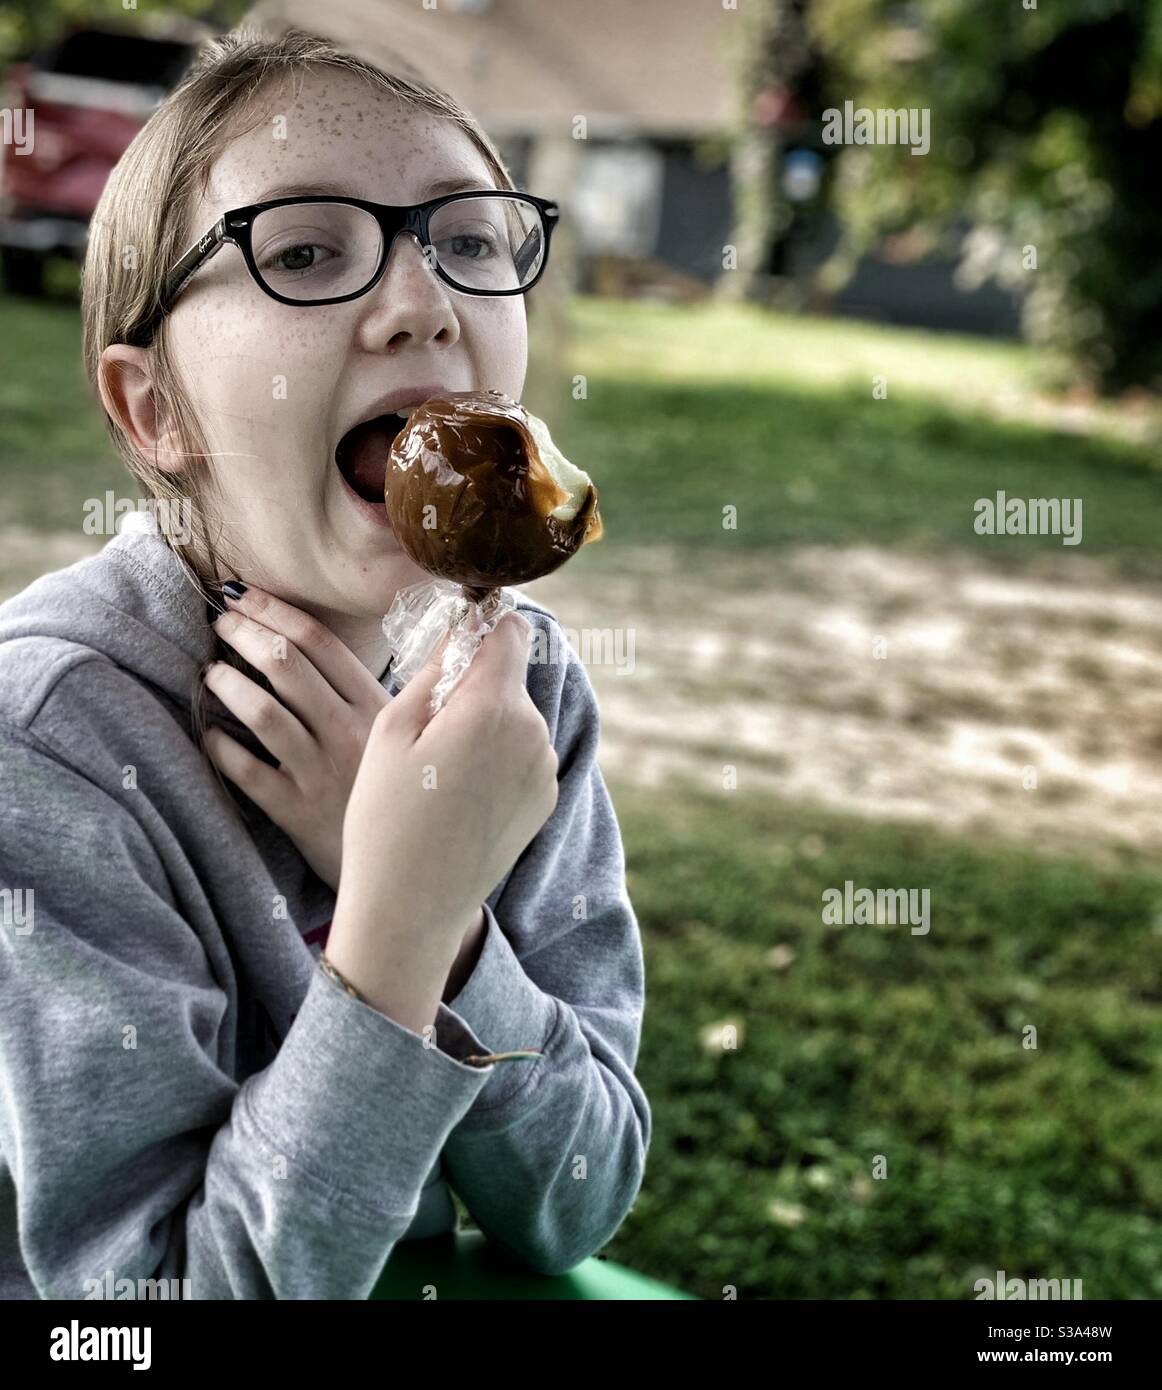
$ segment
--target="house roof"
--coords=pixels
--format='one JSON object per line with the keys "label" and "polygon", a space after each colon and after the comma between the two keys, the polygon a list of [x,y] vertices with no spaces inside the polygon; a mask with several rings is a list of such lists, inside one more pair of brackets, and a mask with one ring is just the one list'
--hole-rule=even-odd
{"label": "house roof", "polygon": [[740,34],[740,12],[706,0],[596,0],[438,0],[433,10],[414,0],[261,0],[249,14],[267,27],[297,27],[323,35],[384,67],[397,54],[432,82],[450,92],[495,136],[571,132],[576,115],[585,115],[590,136],[629,134],[681,137],[728,133],[732,114],[731,51]]}

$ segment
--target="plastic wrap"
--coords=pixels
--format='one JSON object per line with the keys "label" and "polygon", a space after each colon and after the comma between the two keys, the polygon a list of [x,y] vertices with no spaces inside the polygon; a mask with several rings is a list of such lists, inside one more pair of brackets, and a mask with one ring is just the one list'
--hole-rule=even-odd
{"label": "plastic wrap", "polygon": [[392,647],[391,675],[403,688],[424,665],[445,634],[450,636],[444,651],[441,676],[433,687],[428,714],[437,713],[467,670],[484,636],[493,629],[505,613],[516,609],[516,596],[504,588],[490,590],[481,598],[470,597],[460,584],[436,578],[401,588],[383,620],[383,631]]}

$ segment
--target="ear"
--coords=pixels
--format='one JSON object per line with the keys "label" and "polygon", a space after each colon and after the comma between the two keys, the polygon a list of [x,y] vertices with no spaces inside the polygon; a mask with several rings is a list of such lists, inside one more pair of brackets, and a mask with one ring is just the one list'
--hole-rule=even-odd
{"label": "ear", "polygon": [[105,409],[144,454],[155,459],[158,467],[166,472],[180,472],[184,462],[178,441],[164,416],[158,409],[152,375],[152,356],[149,349],[113,343],[102,352],[97,374],[99,393]]}

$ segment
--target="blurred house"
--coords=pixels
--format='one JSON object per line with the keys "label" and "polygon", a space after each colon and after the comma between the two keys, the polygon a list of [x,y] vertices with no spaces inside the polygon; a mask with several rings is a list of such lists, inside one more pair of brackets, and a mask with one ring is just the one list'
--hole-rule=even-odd
{"label": "blurred house", "polygon": [[436,0],[432,10],[415,0],[262,0],[249,13],[266,27],[291,26],[322,33],[387,67],[396,55],[471,109],[497,143],[518,183],[530,191],[561,199],[577,238],[577,283],[600,292],[632,292],[637,286],[678,299],[705,294],[722,267],[722,250],[731,226],[728,154],[731,108],[729,45],[737,33],[737,12],[703,0],[589,0],[576,5],[529,0]]}
{"label": "blurred house", "polygon": [[[740,122],[735,87],[741,12],[711,0],[386,0],[257,0],[246,17],[272,31],[293,26],[322,34],[382,66],[412,68],[458,98],[492,134],[520,187],[560,200],[563,210],[542,302],[573,287],[598,293],[690,300],[708,295],[722,274],[724,250],[736,233],[730,163]],[[38,149],[35,159],[3,161],[8,187],[0,205],[0,274],[8,290],[37,291],[47,253],[81,254],[88,217],[113,162],[186,61],[195,26],[168,47],[146,32],[166,19],[129,13],[115,32],[66,32],[52,50],[10,70],[11,105],[37,108]],[[1018,321],[1014,301],[991,286],[967,295],[954,286],[952,260],[910,261],[890,254],[867,258],[829,306],[840,313],[925,326],[1012,334]],[[781,171],[783,198],[798,205],[793,226],[775,249],[770,272],[804,284],[836,244],[836,222],[815,196],[824,150],[807,100]]]}
{"label": "blurred house", "polygon": [[[557,271],[582,290],[686,300],[706,296],[723,272],[723,252],[735,229],[730,156],[737,126],[733,46],[741,38],[740,13],[714,0],[555,0],[430,0],[341,0],[259,0],[249,14],[268,27],[293,26],[319,32],[387,66],[400,58],[467,105],[494,137],[517,181],[528,190],[560,199],[567,213],[555,240]],[[952,258],[905,263],[890,253],[865,259],[830,306],[841,314],[962,331],[1015,334],[1017,308],[1012,298],[990,285],[968,294],[954,286]],[[807,277],[831,252],[839,235],[835,219],[816,207],[776,251],[779,273]],[[824,149],[818,137],[807,141],[801,162],[784,168],[784,194],[800,202],[808,164]]]}

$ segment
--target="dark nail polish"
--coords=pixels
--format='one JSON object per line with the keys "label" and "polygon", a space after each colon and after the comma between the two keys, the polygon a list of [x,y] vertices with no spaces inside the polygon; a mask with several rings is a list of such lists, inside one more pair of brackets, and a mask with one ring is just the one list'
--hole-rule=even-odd
{"label": "dark nail polish", "polygon": [[222,590],[225,595],[236,600],[240,599],[247,591],[247,586],[237,580],[232,579],[225,582],[222,586]]}

